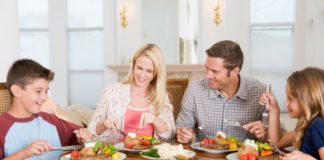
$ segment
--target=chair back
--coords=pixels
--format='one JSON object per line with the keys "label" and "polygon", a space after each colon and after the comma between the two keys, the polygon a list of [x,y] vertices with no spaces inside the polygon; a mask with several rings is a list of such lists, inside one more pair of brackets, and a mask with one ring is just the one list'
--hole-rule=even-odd
{"label": "chair back", "polygon": [[12,104],[12,98],[13,98],[8,88],[5,83],[0,82],[0,115],[5,112],[7,112],[10,108]]}
{"label": "chair back", "polygon": [[180,111],[181,107],[181,102],[186,89],[189,81],[188,79],[168,79],[167,82],[167,91],[169,94],[169,96],[172,106],[173,104],[174,110],[173,110],[175,121]]}

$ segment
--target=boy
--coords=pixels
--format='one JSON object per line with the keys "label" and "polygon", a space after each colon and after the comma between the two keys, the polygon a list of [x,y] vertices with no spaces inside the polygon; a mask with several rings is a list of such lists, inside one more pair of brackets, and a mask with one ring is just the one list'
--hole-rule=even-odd
{"label": "boy", "polygon": [[[52,150],[55,147],[70,145],[81,143],[86,140],[90,140],[92,137],[91,133],[86,129],[58,118],[54,115],[43,112],[40,112],[40,108],[47,98],[47,94],[49,87],[49,82],[54,78],[54,73],[33,60],[25,59],[21,59],[13,63],[7,74],[7,84],[13,97],[13,103],[11,108],[8,112],[4,113],[0,116],[0,159],[4,158],[6,160],[14,159],[17,160],[30,159],[35,160],[42,159],[50,160],[57,159],[63,152],[60,150]],[[78,131],[78,136],[73,133],[76,130]]]}

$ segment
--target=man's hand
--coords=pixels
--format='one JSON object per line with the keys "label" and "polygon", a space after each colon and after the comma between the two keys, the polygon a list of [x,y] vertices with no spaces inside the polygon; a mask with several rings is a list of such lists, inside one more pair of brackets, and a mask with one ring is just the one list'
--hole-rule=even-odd
{"label": "man's hand", "polygon": [[193,133],[192,129],[183,128],[179,128],[177,131],[177,141],[180,143],[189,143],[190,141],[190,139],[191,141],[193,137]]}
{"label": "man's hand", "polygon": [[111,129],[115,130],[115,131],[119,129],[119,123],[117,119],[115,118],[107,118],[104,122],[104,124],[107,129]]}
{"label": "man's hand", "polygon": [[48,141],[42,140],[35,140],[35,141],[23,149],[22,152],[25,156],[27,158],[28,158],[34,155],[40,155],[53,149],[53,147]]}
{"label": "man's hand", "polygon": [[257,138],[263,140],[267,139],[266,138],[266,129],[263,125],[261,121],[253,121],[255,122],[251,122],[243,126],[244,129],[248,131],[252,134]]}
{"label": "man's hand", "polygon": [[92,133],[87,129],[85,128],[80,128],[80,129],[75,131],[76,136],[77,136],[79,144],[80,143],[84,143],[88,141],[91,141],[93,137]]}
{"label": "man's hand", "polygon": [[145,113],[142,113],[139,125],[139,128],[141,128],[149,123],[153,123],[153,122],[156,117],[156,116],[149,112]]}

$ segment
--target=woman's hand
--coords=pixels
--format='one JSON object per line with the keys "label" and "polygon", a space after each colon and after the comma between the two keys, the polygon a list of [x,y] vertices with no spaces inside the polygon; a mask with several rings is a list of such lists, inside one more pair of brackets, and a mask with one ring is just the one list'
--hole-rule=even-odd
{"label": "woman's hand", "polygon": [[286,154],[283,158],[283,160],[316,160],[315,158],[311,156],[300,151],[293,151],[292,153]]}
{"label": "woman's hand", "polygon": [[107,118],[104,122],[104,126],[108,129],[112,129],[116,131],[119,130],[119,123],[117,119],[115,118],[109,117],[111,118]]}
{"label": "woman's hand", "polygon": [[149,123],[153,123],[154,121],[157,117],[153,114],[149,112],[145,113],[142,113],[139,125],[139,128],[141,128]]}

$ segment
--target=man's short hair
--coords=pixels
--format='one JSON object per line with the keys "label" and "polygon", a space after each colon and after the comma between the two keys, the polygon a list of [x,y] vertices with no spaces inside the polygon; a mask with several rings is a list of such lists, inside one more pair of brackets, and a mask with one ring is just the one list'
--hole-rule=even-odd
{"label": "man's short hair", "polygon": [[18,85],[24,89],[25,89],[25,86],[31,83],[36,79],[46,79],[44,80],[52,81],[54,77],[54,73],[50,70],[44,67],[38,63],[30,59],[21,59],[14,62],[8,72],[7,77],[7,85],[9,88],[14,84]]}
{"label": "man's short hair", "polygon": [[209,57],[216,57],[224,59],[225,66],[224,67],[228,69],[230,71],[236,67],[242,68],[244,58],[243,53],[239,45],[236,43],[232,41],[228,40],[226,40],[218,42],[209,48],[206,52]]}

